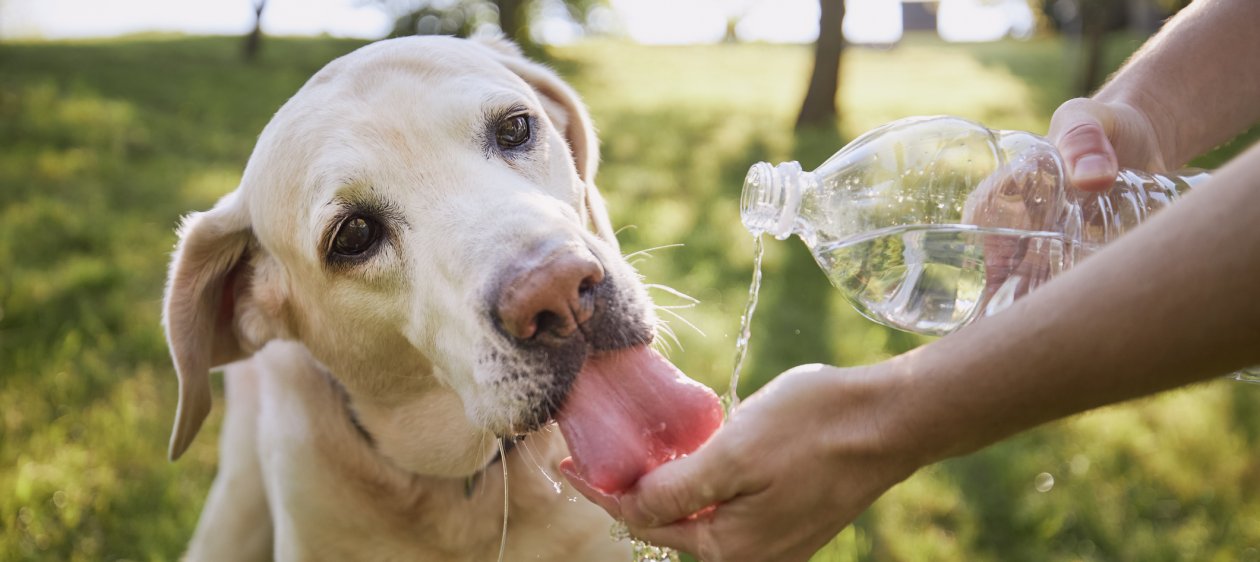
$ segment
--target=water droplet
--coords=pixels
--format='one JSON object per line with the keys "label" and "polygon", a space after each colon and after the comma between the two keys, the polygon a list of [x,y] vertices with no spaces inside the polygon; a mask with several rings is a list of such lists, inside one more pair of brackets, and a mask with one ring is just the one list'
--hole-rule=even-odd
{"label": "water droplet", "polygon": [[552,487],[556,494],[561,494],[563,489],[563,485],[557,481],[552,481]]}
{"label": "water droplet", "polygon": [[632,562],[679,562],[678,553],[669,548],[656,546],[632,537],[629,532],[628,527],[623,521],[617,520],[610,529],[610,537],[615,541],[630,540],[632,549]]}
{"label": "water droplet", "polygon": [[1069,463],[1070,469],[1073,475],[1080,476],[1085,475],[1090,469],[1090,459],[1082,454],[1078,454],[1073,456]]}
{"label": "water droplet", "polygon": [[1042,472],[1035,477],[1034,482],[1034,486],[1037,491],[1043,493],[1050,491],[1053,487],[1055,482],[1053,475],[1046,472]]}
{"label": "water droplet", "polygon": [[1094,553],[1096,549],[1096,545],[1091,541],[1086,538],[1078,543],[1077,553],[1088,557]]}
{"label": "water droplet", "polygon": [[620,541],[630,538],[630,536],[627,524],[621,520],[616,520],[610,529],[610,535],[613,540]]}
{"label": "water droplet", "polygon": [[679,558],[676,552],[671,549],[656,546],[636,539],[632,541],[632,559],[636,562],[678,562]]}

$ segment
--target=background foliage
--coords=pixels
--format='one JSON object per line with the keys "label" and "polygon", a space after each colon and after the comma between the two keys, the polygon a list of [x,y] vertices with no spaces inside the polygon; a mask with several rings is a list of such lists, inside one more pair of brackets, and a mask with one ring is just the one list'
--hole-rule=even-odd
{"label": "background foliage", "polygon": [[[234,187],[257,134],[275,109],[325,62],[362,44],[354,41],[272,38],[254,65],[241,64],[235,38],[134,38],[115,41],[0,45],[0,560],[165,560],[177,558],[196,520],[214,471],[220,405],[187,456],[175,465],[164,459],[177,388],[158,323],[162,282],[179,215],[207,207]],[[683,314],[699,331],[673,323],[682,345],[670,355],[690,375],[723,391],[750,275],[752,241],[737,220],[741,177],[753,161],[797,159],[810,169],[857,133],[892,119],[913,114],[952,113],[994,126],[1044,131],[1050,112],[1069,92],[1065,49],[1057,39],[961,46],[917,36],[889,50],[848,50],[843,68],[843,133],[791,132],[811,60],[808,46],[726,45],[695,47],[645,47],[604,40],[548,50],[554,64],[586,97],[605,142],[601,181],[626,253],[660,247],[634,260],[649,282],[668,285],[703,301]],[[926,469],[893,490],[815,560],[1260,560],[1260,388],[1223,380],[1058,422],[978,453]],[[747,395],[784,368],[807,362],[866,364],[911,348],[923,340],[874,325],[858,317],[828,285],[800,243],[768,241],[765,287],[742,394]],[[1111,68],[1137,45],[1138,39],[1115,38],[1106,57]],[[1239,141],[1202,161],[1214,166],[1245,143]],[[654,294],[662,305],[677,302],[663,290]]]}

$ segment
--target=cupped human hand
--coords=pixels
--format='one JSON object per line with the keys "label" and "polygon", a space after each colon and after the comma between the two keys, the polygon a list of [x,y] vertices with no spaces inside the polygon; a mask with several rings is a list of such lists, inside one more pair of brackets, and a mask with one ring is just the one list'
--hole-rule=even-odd
{"label": "cupped human hand", "polygon": [[1053,114],[1048,135],[1063,157],[1071,183],[1079,189],[1087,191],[1101,191],[1113,186],[1120,168],[1133,168],[1153,172],[1163,172],[1167,170],[1152,117],[1126,103],[1101,101],[1089,98],[1076,98],[1063,103]]}
{"label": "cupped human hand", "polygon": [[723,427],[692,455],[666,463],[641,478],[628,492],[618,496],[607,495],[581,481],[570,469],[565,474],[581,493],[627,523],[632,535],[658,545],[675,547],[708,562],[750,560],[804,561],[836,535],[887,489],[909,476],[922,464],[899,436],[909,433],[886,426],[885,407],[897,396],[895,377],[885,376],[880,366],[843,369],[821,365],[807,365],[788,370],[742,403]]}

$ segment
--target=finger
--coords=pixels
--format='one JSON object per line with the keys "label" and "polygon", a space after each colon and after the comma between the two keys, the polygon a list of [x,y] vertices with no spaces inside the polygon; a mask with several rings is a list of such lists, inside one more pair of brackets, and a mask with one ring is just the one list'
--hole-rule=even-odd
{"label": "finger", "polygon": [[690,455],[664,464],[640,478],[633,488],[620,498],[621,515],[630,526],[654,527],[676,522],[707,507],[734,497],[739,493],[739,471],[726,451],[726,441],[720,429],[709,442]]}
{"label": "finger", "polygon": [[558,468],[576,490],[589,500],[602,508],[615,518],[619,520],[621,511],[619,498],[602,491],[590,484],[578,474],[572,458],[568,457],[561,461]]}
{"label": "finger", "polygon": [[720,508],[707,510],[696,516],[663,526],[655,527],[629,527],[630,535],[654,545],[670,547],[690,554],[701,560],[709,562],[731,562],[749,560],[804,561],[836,533],[824,533],[822,540],[812,540],[802,537],[790,536],[785,543],[779,535],[762,535],[765,524],[761,517],[732,517]]}
{"label": "finger", "polygon": [[1051,120],[1050,137],[1057,147],[1064,160],[1071,183],[1079,189],[1090,191],[1100,191],[1113,185],[1119,170],[1117,154],[1107,135],[1113,120],[1110,110],[1101,103],[1086,99],[1078,98],[1065,103],[1055,113]]}
{"label": "finger", "polygon": [[1064,133],[1061,151],[1064,157],[1071,183],[1079,189],[1090,191],[1100,191],[1112,186],[1115,182],[1119,168],[1114,151],[1101,126],[1096,123],[1082,123]]}

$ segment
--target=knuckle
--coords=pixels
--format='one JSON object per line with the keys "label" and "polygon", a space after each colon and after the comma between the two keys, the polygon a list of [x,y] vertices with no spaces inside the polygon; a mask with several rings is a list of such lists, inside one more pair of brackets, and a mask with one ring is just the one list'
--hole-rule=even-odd
{"label": "knuckle", "polygon": [[1055,139],[1061,139],[1069,132],[1084,124],[1097,125],[1101,131],[1102,127],[1097,114],[1100,103],[1088,98],[1075,98],[1065,102],[1056,109],[1052,116],[1050,123],[1050,138]]}
{"label": "knuckle", "polygon": [[1069,161],[1074,161],[1085,154],[1106,154],[1110,152],[1107,135],[1102,125],[1094,121],[1081,121],[1073,124],[1060,134],[1055,142],[1062,155]]}
{"label": "knuckle", "polygon": [[677,512],[682,504],[684,493],[680,485],[670,483],[656,488],[649,493],[637,495],[636,499],[623,514],[628,523],[639,526],[656,527],[670,522],[669,518],[663,514]]}
{"label": "knuckle", "polygon": [[1089,145],[1090,148],[1101,147],[1105,134],[1101,125],[1095,122],[1089,121],[1083,121],[1075,124],[1061,135],[1061,142],[1085,145]]}
{"label": "knuckle", "polygon": [[1090,98],[1084,97],[1077,97],[1068,100],[1061,104],[1055,113],[1070,112],[1084,109],[1099,103]]}

